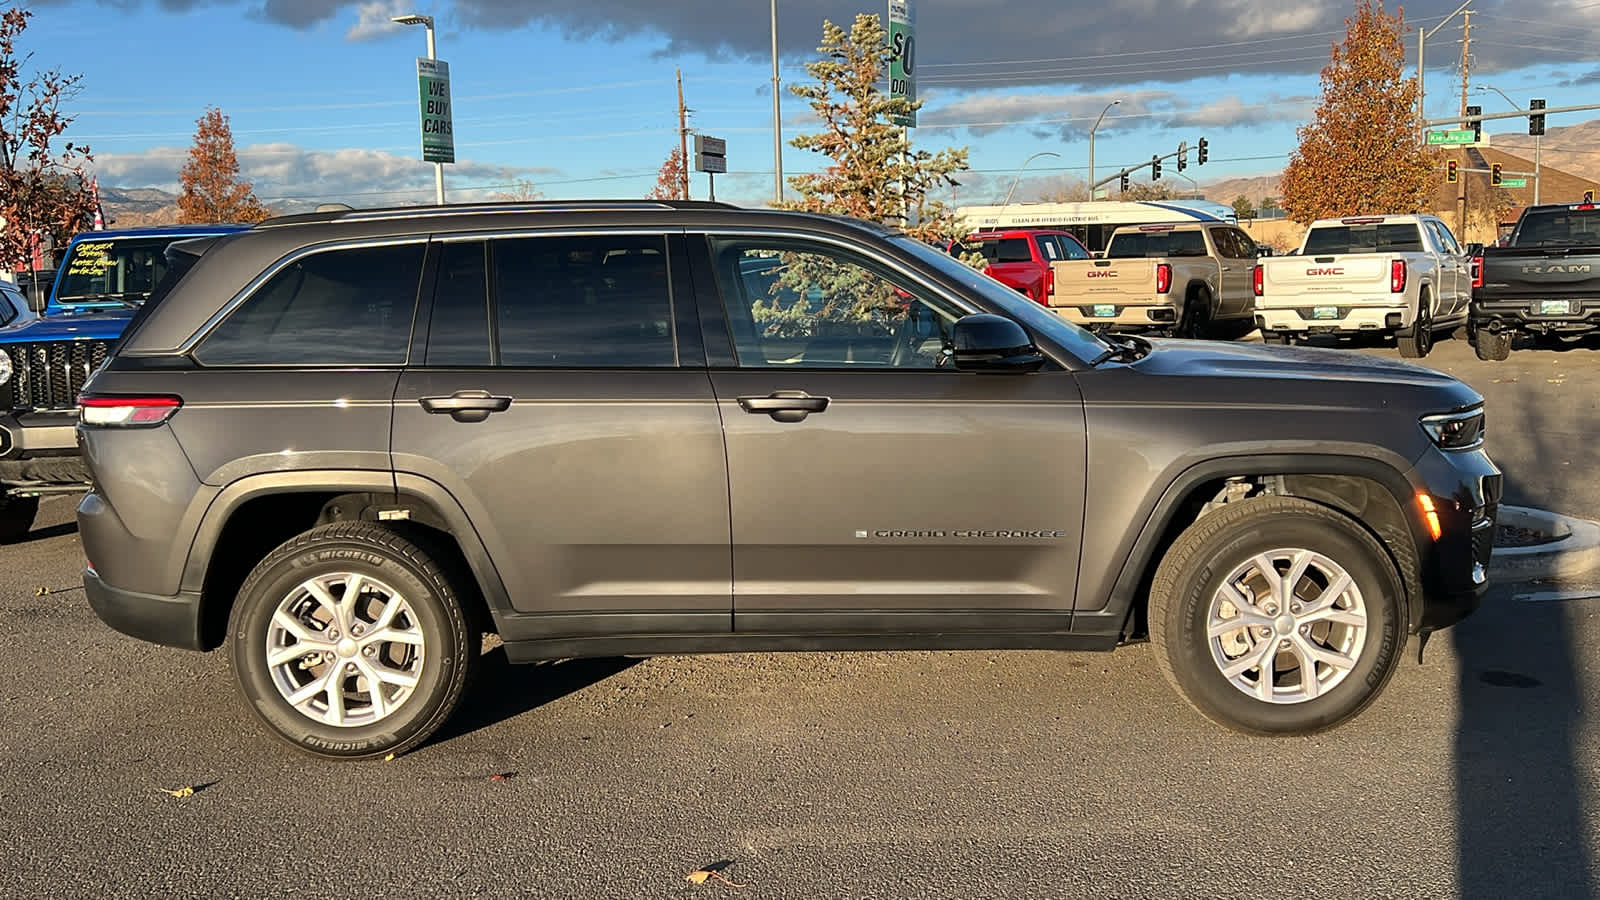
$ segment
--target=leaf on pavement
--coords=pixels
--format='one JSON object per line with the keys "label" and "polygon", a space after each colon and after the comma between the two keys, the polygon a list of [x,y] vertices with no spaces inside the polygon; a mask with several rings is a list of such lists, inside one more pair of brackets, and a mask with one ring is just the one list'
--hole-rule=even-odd
{"label": "leaf on pavement", "polygon": [[489,781],[501,782],[510,780],[518,776],[518,772],[514,771],[509,771],[489,775]]}
{"label": "leaf on pavement", "polygon": [[694,884],[702,884],[709,880],[714,879],[728,886],[736,888],[745,888],[746,884],[733,882],[721,873],[722,871],[733,864],[733,860],[724,860],[706,866],[688,874],[684,879]]}
{"label": "leaf on pavement", "polygon": [[384,761],[387,762],[393,761],[396,757],[396,754],[390,753],[384,757]]}
{"label": "leaf on pavement", "polygon": [[157,789],[176,798],[186,798],[192,796],[195,792],[195,786],[185,786],[178,789]]}

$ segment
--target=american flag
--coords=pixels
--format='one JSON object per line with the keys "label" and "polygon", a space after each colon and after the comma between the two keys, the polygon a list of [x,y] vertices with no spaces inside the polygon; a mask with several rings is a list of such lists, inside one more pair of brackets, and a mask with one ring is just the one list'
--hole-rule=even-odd
{"label": "american flag", "polygon": [[91,185],[91,189],[94,205],[94,212],[92,230],[98,231],[105,230],[105,221],[98,188],[98,180],[96,175],[92,180]]}

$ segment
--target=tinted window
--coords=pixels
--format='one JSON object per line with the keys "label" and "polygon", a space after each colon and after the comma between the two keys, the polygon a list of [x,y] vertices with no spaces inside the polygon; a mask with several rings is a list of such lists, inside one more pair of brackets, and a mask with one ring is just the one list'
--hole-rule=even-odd
{"label": "tinted window", "polygon": [[1052,261],[1063,259],[1061,246],[1053,235],[1042,235],[1035,238],[1041,257],[1047,261]]}
{"label": "tinted window", "polygon": [[967,248],[978,251],[991,263],[1030,262],[1032,258],[1026,238],[999,238],[992,237],[979,240],[968,240]]}
{"label": "tinted window", "polygon": [[1226,228],[1213,231],[1213,238],[1221,254],[1227,258],[1238,259],[1251,259],[1257,255],[1255,244],[1248,234],[1238,229]]}
{"label": "tinted window", "polygon": [[791,367],[936,369],[954,322],[963,312],[939,299],[919,297],[919,290],[864,259],[830,247],[783,241],[756,244],[721,240],[713,243],[717,271],[741,367]]}
{"label": "tinted window", "polygon": [[1382,252],[1419,252],[1424,249],[1418,224],[1383,224],[1323,226],[1313,229],[1308,236],[1303,253],[1308,256]]}
{"label": "tinted window", "polygon": [[426,364],[436,366],[485,366],[493,364],[489,333],[490,309],[486,273],[487,245],[481,242],[447,243],[442,245],[426,355]]}
{"label": "tinted window", "polygon": [[663,237],[598,235],[578,238],[544,238],[506,239],[492,242],[493,272],[491,282],[498,329],[500,364],[515,367],[640,367],[677,365],[665,241]]}
{"label": "tinted window", "polygon": [[112,300],[143,301],[163,278],[168,263],[163,250],[175,240],[184,239],[184,234],[158,237],[126,238],[110,238],[102,240],[82,240],[72,245],[66,260],[57,302],[67,304]]}
{"label": "tinted window", "polygon": [[1533,210],[1525,213],[1515,232],[1515,245],[1522,246],[1577,244],[1589,245],[1600,244],[1600,209],[1564,209]]}
{"label": "tinted window", "polygon": [[0,292],[0,314],[0,327],[9,324],[18,317],[20,309],[26,308],[26,302],[20,293],[7,286],[2,286]]}
{"label": "tinted window", "polygon": [[1124,233],[1114,237],[1106,255],[1112,259],[1177,257],[1190,256],[1207,256],[1207,250],[1203,235],[1197,230],[1182,231],[1145,231]]}
{"label": "tinted window", "polygon": [[333,250],[306,256],[283,267],[236,309],[200,346],[195,357],[207,365],[339,366],[401,364],[406,360],[425,244]]}

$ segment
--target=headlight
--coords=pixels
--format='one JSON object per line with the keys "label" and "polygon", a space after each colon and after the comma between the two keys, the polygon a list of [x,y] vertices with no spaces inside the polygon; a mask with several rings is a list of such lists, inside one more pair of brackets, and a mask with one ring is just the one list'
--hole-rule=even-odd
{"label": "headlight", "polygon": [[4,385],[9,381],[13,374],[13,365],[9,354],[3,350],[0,350],[0,385]]}
{"label": "headlight", "polygon": [[1445,450],[1465,450],[1480,446],[1484,441],[1485,415],[1481,407],[1469,411],[1428,416],[1421,419],[1420,424],[1437,446]]}

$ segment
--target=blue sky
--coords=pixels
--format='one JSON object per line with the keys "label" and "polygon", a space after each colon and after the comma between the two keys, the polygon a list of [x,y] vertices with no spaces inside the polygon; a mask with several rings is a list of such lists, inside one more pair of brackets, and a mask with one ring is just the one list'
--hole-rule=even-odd
{"label": "blue sky", "polygon": [[[718,178],[718,198],[760,204],[772,195],[772,134],[767,2],[595,0],[576,8],[546,0],[459,0],[455,3],[321,0],[109,0],[102,2],[35,1],[24,43],[37,63],[84,75],[70,136],[94,147],[103,183],[124,187],[173,187],[197,119],[209,103],[230,116],[246,174],[264,200],[338,200],[360,206],[430,199],[432,168],[419,161],[414,58],[424,53],[424,29],[388,26],[390,15],[418,10],[439,17],[439,56],[451,63],[458,165],[445,167],[450,196],[467,199],[526,178],[553,198],[643,196],[676,140],[674,68],[681,66],[692,128],[727,139],[730,175]],[[1083,178],[1087,165],[1086,131],[1105,104],[1120,97],[1095,138],[1099,175],[1207,136],[1213,161],[1185,172],[1202,183],[1280,169],[1318,94],[1317,74],[1353,3],[1233,0],[1121,0],[1114,11],[1099,5],[1013,1],[989,14],[956,0],[917,2],[920,94],[928,100],[914,138],[921,147],[969,146],[974,170],[954,196],[961,203],[997,201],[1023,159],[1042,150],[1061,154],[1033,161],[1015,199],[1030,199],[1058,176]],[[1519,100],[1541,95],[1553,106],[1592,102],[1600,68],[1600,1],[1522,0],[1474,5],[1474,84],[1492,84]],[[784,83],[803,79],[825,15],[846,22],[855,6],[779,0]],[[1460,18],[1428,42],[1430,114],[1448,114],[1459,101]],[[813,129],[804,103],[784,92],[785,138]],[[1429,28],[1459,3],[1426,0],[1407,6]],[[821,158],[786,147],[786,174],[815,169]],[[1506,108],[1498,95],[1473,93],[1488,111]],[[695,196],[705,196],[706,176],[696,175]],[[1415,34],[1407,36],[1408,60],[1414,62]],[[1488,130],[1522,130],[1519,121]]]}

